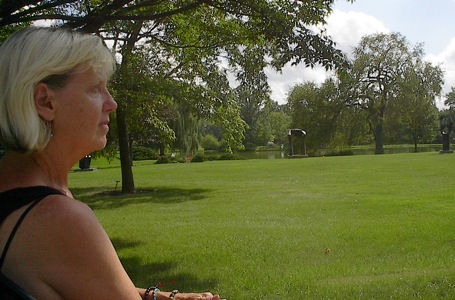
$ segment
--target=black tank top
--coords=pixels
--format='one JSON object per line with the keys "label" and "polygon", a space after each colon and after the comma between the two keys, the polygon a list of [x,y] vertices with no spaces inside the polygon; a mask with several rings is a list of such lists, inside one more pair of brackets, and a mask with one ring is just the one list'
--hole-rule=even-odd
{"label": "black tank top", "polygon": [[19,228],[20,225],[32,208],[42,200],[50,195],[62,194],[59,190],[44,186],[32,186],[34,187],[17,188],[0,193],[0,224],[13,212],[20,208],[30,204],[20,217],[11,232],[3,250],[0,260],[0,295],[2,299],[35,299],[26,292],[20,287],[1,273],[1,269],[5,260],[7,252],[16,232]]}

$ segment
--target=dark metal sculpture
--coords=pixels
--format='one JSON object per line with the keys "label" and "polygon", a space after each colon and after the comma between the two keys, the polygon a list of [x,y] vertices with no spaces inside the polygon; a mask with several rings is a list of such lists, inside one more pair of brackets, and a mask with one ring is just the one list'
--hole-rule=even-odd
{"label": "dark metal sculpture", "polygon": [[440,130],[442,139],[443,149],[439,152],[442,153],[453,153],[453,150],[450,149],[450,134],[452,130],[453,125],[453,121],[450,115],[441,115],[439,119],[440,119]]}
{"label": "dark metal sculpture", "polygon": [[[290,154],[289,152],[289,157],[307,157],[305,140],[306,134],[305,130],[299,129],[289,129],[288,134],[289,148]],[[297,137],[300,138],[300,151],[297,155],[294,151],[294,148],[293,137]]]}

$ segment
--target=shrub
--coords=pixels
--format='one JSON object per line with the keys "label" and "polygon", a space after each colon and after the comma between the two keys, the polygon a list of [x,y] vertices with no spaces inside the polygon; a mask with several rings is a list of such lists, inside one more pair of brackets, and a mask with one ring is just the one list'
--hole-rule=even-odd
{"label": "shrub", "polygon": [[246,143],[245,146],[245,151],[255,151],[257,147],[257,145],[253,143]]}
{"label": "shrub", "polygon": [[221,144],[216,137],[210,134],[204,135],[201,139],[200,143],[204,150],[218,150]]}
{"label": "shrub", "polygon": [[199,154],[196,154],[191,160],[192,164],[194,162],[204,162],[205,159],[203,155]]}
{"label": "shrub", "polygon": [[142,146],[137,146],[132,148],[132,159],[137,161],[144,160],[156,160],[158,157],[158,155],[155,150]]}
{"label": "shrub", "polygon": [[228,153],[225,154],[221,155],[219,158],[219,160],[237,160],[242,159],[234,154]]}
{"label": "shrub", "polygon": [[342,150],[338,151],[334,151],[326,153],[325,156],[349,156],[354,155],[354,152],[351,150]]}
{"label": "shrub", "polygon": [[219,157],[215,155],[207,155],[209,156],[205,156],[204,159],[208,161],[214,161],[219,159]]}
{"label": "shrub", "polygon": [[341,150],[343,151],[339,151],[339,155],[342,156],[349,156],[354,155],[354,152],[351,150]]}
{"label": "shrub", "polygon": [[155,164],[164,164],[169,163],[172,161],[166,156],[161,156],[156,160]]}

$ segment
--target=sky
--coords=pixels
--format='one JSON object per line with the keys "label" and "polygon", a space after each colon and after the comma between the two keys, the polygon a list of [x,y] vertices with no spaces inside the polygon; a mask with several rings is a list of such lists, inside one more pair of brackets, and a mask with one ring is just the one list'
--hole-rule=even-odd
{"label": "sky", "polygon": [[[337,43],[338,48],[349,54],[359,42],[362,36],[369,34],[399,32],[414,46],[422,42],[425,53],[425,59],[435,65],[440,65],[444,73],[445,83],[443,89],[443,94],[448,93],[455,84],[455,0],[357,0],[353,3],[343,0],[335,0],[332,14],[326,19],[327,23],[326,27],[328,35]],[[272,99],[282,104],[286,103],[287,92],[296,84],[309,81],[321,83],[329,76],[322,68],[310,69],[300,66],[291,67],[287,65],[281,74],[268,70],[269,83],[272,89]],[[443,108],[444,96],[436,100],[439,108]]]}

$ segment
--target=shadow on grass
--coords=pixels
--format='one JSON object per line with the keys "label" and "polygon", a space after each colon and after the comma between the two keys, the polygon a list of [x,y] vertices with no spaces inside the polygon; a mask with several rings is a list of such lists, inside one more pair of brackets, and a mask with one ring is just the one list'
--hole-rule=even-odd
{"label": "shadow on grass", "polygon": [[[157,285],[161,290],[168,291],[177,289],[183,292],[204,292],[213,289],[217,286],[218,281],[214,279],[202,279],[195,276],[194,273],[188,272],[176,273],[173,269],[177,268],[177,263],[172,261],[146,263],[144,264],[142,259],[137,256],[120,257],[123,265],[128,274],[137,287],[141,287],[145,288],[151,285]],[[117,252],[130,248],[134,248],[143,243],[139,241],[129,240],[122,238],[113,238],[112,241]]]}
{"label": "shadow on grass", "polygon": [[202,200],[207,198],[206,193],[210,192],[210,190],[197,188],[193,189],[183,189],[177,188],[161,187],[146,189],[138,189],[135,194],[122,194],[118,191],[106,191],[110,188],[96,187],[89,188],[75,188],[71,190],[75,198],[85,203],[95,210],[100,209],[112,209],[122,207],[133,204],[149,203],[170,204],[181,203],[189,201],[193,201]]}

